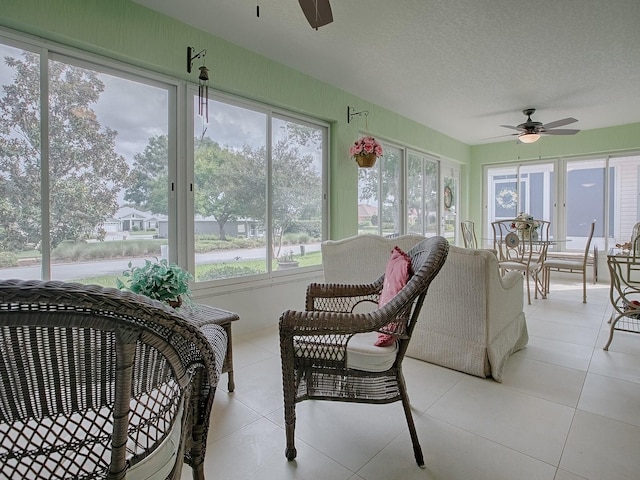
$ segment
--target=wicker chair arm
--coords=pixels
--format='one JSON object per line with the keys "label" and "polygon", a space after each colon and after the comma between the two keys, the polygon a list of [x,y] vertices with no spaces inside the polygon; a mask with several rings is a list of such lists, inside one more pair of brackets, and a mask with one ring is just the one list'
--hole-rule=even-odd
{"label": "wicker chair arm", "polygon": [[384,310],[378,310],[368,313],[354,313],[311,311],[302,311],[288,310],[282,314],[279,321],[280,331],[282,335],[348,335],[367,332],[376,331],[389,322],[389,317],[382,314]]}

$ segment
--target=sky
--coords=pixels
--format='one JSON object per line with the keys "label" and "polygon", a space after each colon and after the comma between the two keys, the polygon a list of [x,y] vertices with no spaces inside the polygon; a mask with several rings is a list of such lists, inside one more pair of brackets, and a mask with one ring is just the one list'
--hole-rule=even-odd
{"label": "sky", "polygon": [[[115,149],[132,165],[135,155],[143,152],[151,137],[159,135],[167,135],[169,122],[168,118],[169,86],[163,88],[144,79],[125,78],[103,72],[98,74],[105,87],[98,101],[89,106],[95,113],[100,124],[117,132]],[[234,102],[226,99],[222,101],[209,100],[209,120],[206,124],[203,118],[196,117],[194,128],[194,136],[202,135],[202,129],[206,128],[205,134],[222,146],[237,150],[248,144],[254,148],[264,146],[267,132],[266,111],[256,111],[256,106],[252,104],[249,108],[240,101]],[[23,50],[0,43],[0,87],[14,83],[15,71],[6,65],[5,57],[21,58]],[[321,157],[318,148],[306,149],[301,149],[302,154],[310,154],[314,157],[317,167],[321,165]],[[63,56],[57,55],[55,61],[66,61]],[[4,94],[4,90],[0,88],[0,97]]]}

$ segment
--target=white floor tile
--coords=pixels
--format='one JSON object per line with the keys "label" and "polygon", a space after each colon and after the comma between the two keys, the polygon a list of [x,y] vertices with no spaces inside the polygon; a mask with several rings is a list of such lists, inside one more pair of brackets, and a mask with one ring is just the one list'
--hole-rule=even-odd
{"label": "white floor tile", "polygon": [[[609,347],[609,351],[628,353],[634,354],[640,356],[640,334],[636,333],[616,331],[614,333],[612,342]],[[602,350],[609,338],[610,334],[610,326],[606,322],[601,329],[596,343],[596,347]]]}
{"label": "white floor tile", "polygon": [[234,394],[221,391],[217,391],[215,397],[211,415],[208,439],[208,444],[238,430],[243,427],[252,423],[261,418],[261,415],[240,402],[234,399]]}
{"label": "white floor tile", "polygon": [[587,480],[585,477],[579,476],[561,469],[558,469],[554,480]]}
{"label": "white floor tile", "polygon": [[640,428],[601,416],[577,410],[560,465],[561,469],[589,479],[626,480],[631,480],[639,478],[640,466]]}
{"label": "white floor tile", "polygon": [[[611,350],[607,351],[595,348],[589,371],[591,373],[608,376],[637,383],[640,383],[640,354],[634,354],[622,353]],[[640,336],[638,340],[640,343]]]}
{"label": "white floor tile", "polygon": [[512,356],[520,356],[569,368],[586,372],[589,366],[593,352],[593,347],[585,346],[536,336],[529,334],[529,342],[525,348],[518,351]]}
{"label": "white floor tile", "polygon": [[437,420],[424,414],[416,423],[425,461],[425,469],[418,468],[415,462],[411,442],[408,435],[400,435],[357,473],[367,480],[416,480],[420,479],[475,480],[553,480],[556,468],[548,464],[454,426]]}
{"label": "white floor tile", "polygon": [[519,356],[512,356],[506,363],[503,380],[503,385],[523,393],[572,407],[576,407],[585,378],[586,372],[567,368]]}
{"label": "white floor tile", "polygon": [[252,364],[246,367],[235,370],[235,390],[233,393],[236,399],[262,415],[266,415],[279,408],[282,408],[283,403],[282,388],[282,378],[280,357],[272,356],[259,363]]}
{"label": "white floor tile", "polygon": [[301,480],[346,480],[352,477],[354,473],[313,449],[300,440],[297,445],[298,458],[304,460],[288,462],[284,455],[285,436],[284,431],[266,419],[263,418],[219,440],[209,444],[205,462],[205,473],[207,478],[225,480],[248,479],[273,480],[286,480],[290,479]]}
{"label": "white floor tile", "polygon": [[640,384],[601,375],[588,373],[578,405],[578,409],[587,411],[634,425],[640,427]]}
{"label": "white floor tile", "polygon": [[427,410],[427,414],[448,423],[553,465],[558,465],[564,443],[570,427],[574,409],[565,406],[518,392],[489,380],[472,379],[468,378],[461,381],[431,408]]}
{"label": "white floor tile", "polygon": [[579,326],[551,320],[537,318],[533,319],[527,317],[527,327],[530,335],[538,336],[544,338],[591,347],[594,347],[599,332],[599,328]]}
{"label": "white floor tile", "polygon": [[[395,402],[391,404],[379,405],[309,400],[296,404],[296,437],[355,472],[374,457],[382,449],[397,436],[401,434],[409,438],[408,428],[401,403]],[[268,416],[280,426],[284,424],[282,411]],[[299,462],[303,460],[299,452],[298,456]]]}
{"label": "white floor tile", "polygon": [[410,400],[412,407],[419,413],[423,413],[466,375],[460,372],[412,358],[406,357],[403,362],[403,370]]}

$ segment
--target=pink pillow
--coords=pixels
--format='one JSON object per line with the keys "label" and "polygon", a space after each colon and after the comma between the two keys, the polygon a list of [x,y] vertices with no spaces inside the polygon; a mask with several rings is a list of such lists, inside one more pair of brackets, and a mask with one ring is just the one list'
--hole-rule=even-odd
{"label": "pink pillow", "polygon": [[[397,295],[397,294],[406,284],[409,278],[411,269],[411,258],[396,245],[392,251],[391,256],[386,266],[383,286],[378,305],[380,309]],[[395,341],[395,336],[384,333],[379,333],[378,338],[374,345],[377,346],[391,346]],[[390,329],[392,329],[393,325],[389,325]]]}

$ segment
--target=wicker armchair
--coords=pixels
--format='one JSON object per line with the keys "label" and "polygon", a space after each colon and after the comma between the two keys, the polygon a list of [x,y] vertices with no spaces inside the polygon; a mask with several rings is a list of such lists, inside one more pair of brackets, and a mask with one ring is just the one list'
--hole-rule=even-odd
{"label": "wicker armchair", "polygon": [[[306,311],[287,311],[282,314],[279,324],[284,396],[284,412],[286,435],[286,457],[292,461],[297,455],[294,440],[296,402],[311,399],[381,404],[402,401],[418,465],[423,466],[424,462],[413,419],[402,370],[402,362],[425,296],[431,282],[444,264],[448,251],[448,242],[442,237],[432,237],[419,243],[408,252],[414,273],[404,288],[385,306],[368,313],[353,313],[364,303],[377,304],[383,286],[384,276],[367,285],[312,284],[307,287]],[[392,347],[373,347],[377,332],[389,325],[394,325],[387,331],[397,333],[404,330]],[[364,350],[362,357],[368,359],[355,365],[357,347]],[[399,329],[397,325],[404,325],[405,329]]]}
{"label": "wicker armchair", "polygon": [[204,479],[203,463],[211,408],[226,349],[226,335],[221,327],[212,325],[199,330],[174,310],[157,301],[119,290],[71,283],[10,280],[0,280],[0,478],[92,478],[122,479],[127,478],[179,479],[184,461],[192,467],[194,478]]}

